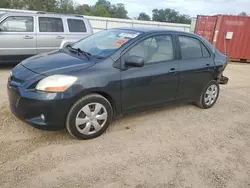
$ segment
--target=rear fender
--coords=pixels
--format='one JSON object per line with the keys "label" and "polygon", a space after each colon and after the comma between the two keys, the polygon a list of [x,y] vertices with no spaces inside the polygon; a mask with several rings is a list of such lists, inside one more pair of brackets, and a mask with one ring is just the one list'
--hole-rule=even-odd
{"label": "rear fender", "polygon": [[219,81],[218,82],[218,83],[223,84],[227,84],[227,83],[229,79],[227,77],[223,76],[223,73],[228,64],[229,60],[227,56],[221,53],[217,50],[216,50],[214,54],[214,60],[216,69],[215,72],[215,80]]}

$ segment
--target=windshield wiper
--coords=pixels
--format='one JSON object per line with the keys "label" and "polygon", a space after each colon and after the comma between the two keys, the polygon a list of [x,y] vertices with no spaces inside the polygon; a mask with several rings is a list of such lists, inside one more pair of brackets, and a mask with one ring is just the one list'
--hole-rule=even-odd
{"label": "windshield wiper", "polygon": [[89,53],[84,51],[79,48],[75,49],[80,53],[84,55],[89,59],[91,59],[91,56],[93,56]]}
{"label": "windshield wiper", "polygon": [[74,52],[78,54],[78,50],[74,48],[70,45],[68,44],[66,47],[69,51]]}
{"label": "windshield wiper", "polygon": [[85,55],[88,59],[92,59],[91,58],[92,55],[89,53],[84,51],[79,48],[77,48],[77,49],[72,47],[71,45],[67,45],[66,48],[67,48],[71,51],[76,52],[78,55],[79,53]]}

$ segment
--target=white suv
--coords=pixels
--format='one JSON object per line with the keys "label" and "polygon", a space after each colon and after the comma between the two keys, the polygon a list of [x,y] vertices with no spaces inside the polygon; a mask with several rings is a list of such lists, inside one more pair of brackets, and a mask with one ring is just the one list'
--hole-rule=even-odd
{"label": "white suv", "polygon": [[67,43],[77,41],[88,36],[93,34],[92,28],[88,20],[81,15],[71,15],[63,14],[49,13],[34,11],[15,10],[9,9],[0,9],[0,63],[18,63],[23,60],[30,56],[55,50],[60,48],[61,43],[64,47]]}

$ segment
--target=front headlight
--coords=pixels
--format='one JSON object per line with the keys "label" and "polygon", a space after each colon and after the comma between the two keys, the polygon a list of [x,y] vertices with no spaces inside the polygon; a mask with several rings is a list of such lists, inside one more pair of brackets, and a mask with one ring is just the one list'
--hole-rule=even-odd
{"label": "front headlight", "polygon": [[48,92],[63,92],[69,88],[77,79],[77,77],[65,75],[54,75],[45,78],[39,81],[37,85],[36,86],[36,90],[38,90]]}

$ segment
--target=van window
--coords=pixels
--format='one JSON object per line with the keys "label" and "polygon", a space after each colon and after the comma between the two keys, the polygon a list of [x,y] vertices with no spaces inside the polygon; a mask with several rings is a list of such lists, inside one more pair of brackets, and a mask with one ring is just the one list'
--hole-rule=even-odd
{"label": "van window", "polygon": [[33,32],[34,28],[33,30],[34,25],[33,21],[33,17],[15,16],[11,16],[7,18],[0,24],[0,26],[2,31],[7,32]]}
{"label": "van window", "polygon": [[44,17],[39,17],[39,31],[42,32],[64,32],[63,23],[61,18]]}
{"label": "van window", "polygon": [[67,19],[67,21],[70,33],[71,32],[86,32],[86,28],[85,24],[83,20],[75,19]]}

